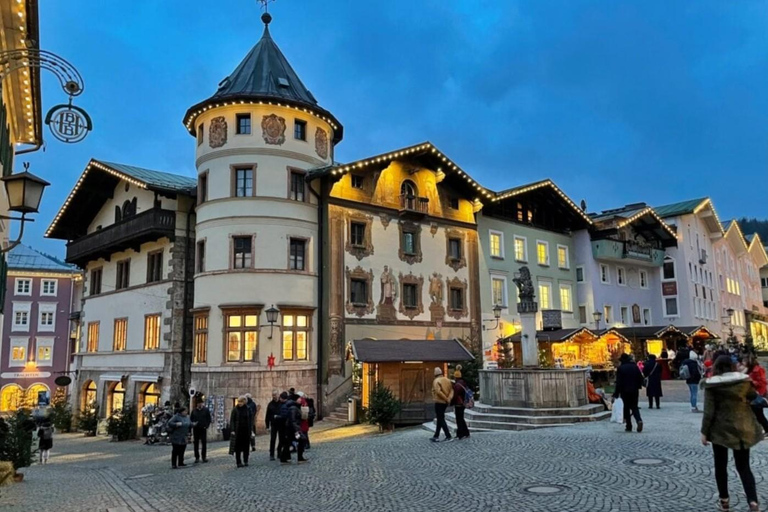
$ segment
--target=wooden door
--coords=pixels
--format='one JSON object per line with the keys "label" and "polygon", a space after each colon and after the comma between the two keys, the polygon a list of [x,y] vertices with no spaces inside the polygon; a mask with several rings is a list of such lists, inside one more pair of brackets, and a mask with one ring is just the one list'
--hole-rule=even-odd
{"label": "wooden door", "polygon": [[402,421],[415,420],[420,420],[424,414],[426,398],[426,369],[422,367],[420,368],[402,368],[400,372],[400,399],[402,403],[402,408],[400,417]]}

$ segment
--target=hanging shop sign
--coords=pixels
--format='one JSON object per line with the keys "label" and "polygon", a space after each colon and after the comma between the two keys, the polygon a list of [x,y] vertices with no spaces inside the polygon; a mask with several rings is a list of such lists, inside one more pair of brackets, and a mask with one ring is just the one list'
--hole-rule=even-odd
{"label": "hanging shop sign", "polygon": [[45,119],[45,124],[49,126],[50,131],[55,138],[66,143],[76,143],[82,141],[92,129],[92,122],[90,117],[87,112],[83,109],[74,105],[70,102],[69,104],[62,104],[54,106],[48,113]]}

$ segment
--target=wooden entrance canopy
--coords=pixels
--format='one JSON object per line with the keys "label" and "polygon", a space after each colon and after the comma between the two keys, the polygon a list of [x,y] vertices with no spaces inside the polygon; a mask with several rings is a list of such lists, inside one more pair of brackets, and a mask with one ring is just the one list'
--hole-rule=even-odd
{"label": "wooden entrance canopy", "polygon": [[354,360],[367,363],[396,362],[458,362],[472,360],[475,358],[458,340],[356,340],[351,342],[351,355]]}

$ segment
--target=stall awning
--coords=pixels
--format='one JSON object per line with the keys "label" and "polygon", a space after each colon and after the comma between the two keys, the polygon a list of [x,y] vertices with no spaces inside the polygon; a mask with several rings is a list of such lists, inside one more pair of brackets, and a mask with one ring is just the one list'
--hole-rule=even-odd
{"label": "stall awning", "polygon": [[475,357],[457,340],[356,340],[351,342],[351,351],[355,360],[361,362],[408,362],[412,361],[427,362],[455,362],[471,360]]}
{"label": "stall awning", "polygon": [[[561,342],[568,341],[581,334],[586,334],[596,340],[597,336],[589,329],[582,327],[578,328],[560,329],[548,331],[537,331],[536,335],[538,342],[544,342],[548,341],[555,342]],[[520,342],[522,334],[523,333],[519,332],[502,340],[502,342]]]}
{"label": "stall awning", "polygon": [[614,328],[600,331],[598,335],[602,336],[610,332],[615,333],[629,340],[634,340],[657,339],[669,334],[678,333],[689,339],[697,333],[703,332],[712,339],[719,337],[703,326],[690,326],[678,327],[670,324],[666,326],[642,326]]}

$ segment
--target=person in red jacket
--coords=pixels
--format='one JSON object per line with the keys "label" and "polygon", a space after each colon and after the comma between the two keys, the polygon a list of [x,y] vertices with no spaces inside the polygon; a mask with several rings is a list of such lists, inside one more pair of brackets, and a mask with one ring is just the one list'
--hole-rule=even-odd
{"label": "person in red jacket", "polygon": [[454,410],[457,428],[457,439],[462,440],[470,437],[470,433],[464,417],[466,392],[468,385],[462,377],[461,371],[462,366],[458,364],[453,375],[455,379],[453,385],[453,396],[452,405],[454,405]]}
{"label": "person in red jacket", "polygon": [[[310,423],[309,418],[305,419],[302,418],[301,423],[301,431],[304,436],[305,450],[309,450],[310,446],[308,433],[310,428]],[[308,399],[305,394],[301,390],[296,394],[300,397],[297,402],[300,407],[309,407],[309,403]]]}
{"label": "person in red jacket", "polygon": [[768,383],[765,370],[759,363],[753,354],[749,354],[742,359],[742,362],[745,372],[750,378],[758,396],[751,404],[752,409],[758,421],[763,428],[764,432],[768,437],[768,421],[764,414],[764,409],[767,404],[765,397],[768,387]]}

